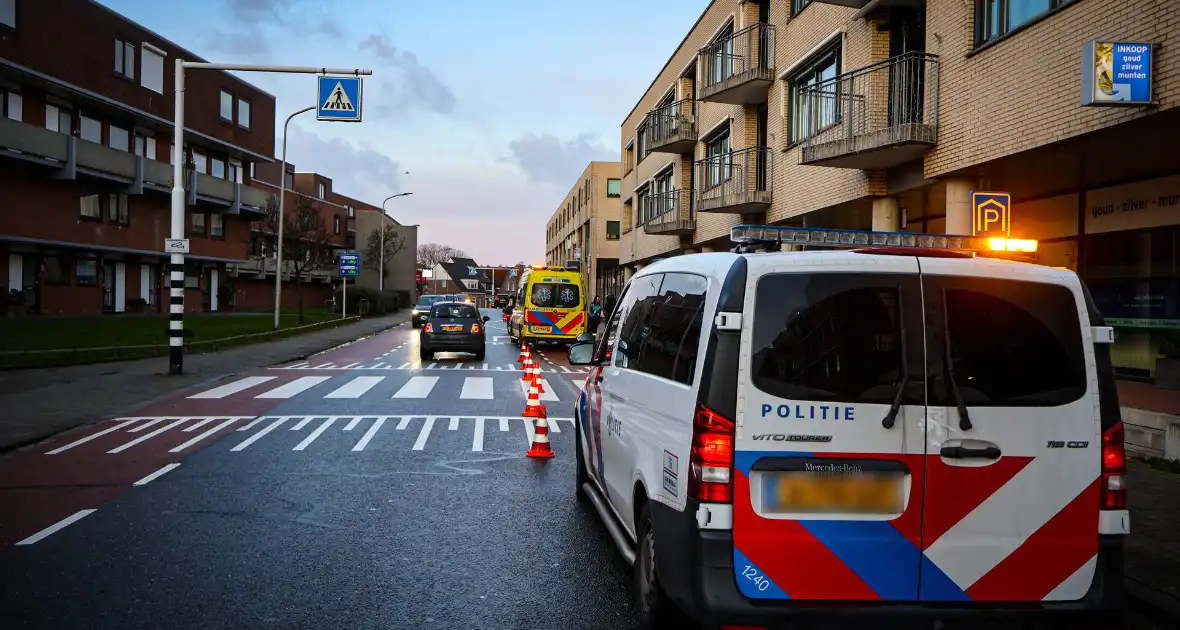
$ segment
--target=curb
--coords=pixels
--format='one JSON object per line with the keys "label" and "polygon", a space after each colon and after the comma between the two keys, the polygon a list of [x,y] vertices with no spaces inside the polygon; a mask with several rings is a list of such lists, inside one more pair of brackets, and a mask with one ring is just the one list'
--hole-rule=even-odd
{"label": "curb", "polygon": [[1124,578],[1124,584],[1126,597],[1130,608],[1143,613],[1161,622],[1168,622],[1180,625],[1180,600],[1152,588],[1133,578]]}

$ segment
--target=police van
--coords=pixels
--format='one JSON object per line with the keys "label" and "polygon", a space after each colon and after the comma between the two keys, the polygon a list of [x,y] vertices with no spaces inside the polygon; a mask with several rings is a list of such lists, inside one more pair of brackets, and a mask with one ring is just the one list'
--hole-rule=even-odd
{"label": "police van", "polygon": [[[587,342],[570,348],[570,363],[592,366],[577,403],[577,493],[595,508],[621,552],[634,566],[634,591],[644,628],[681,627],[681,614],[709,627],[818,627],[917,620],[922,627],[1033,622],[1068,627],[1116,627],[1122,610],[1122,548],[1128,530],[1123,433],[1109,353],[1113,335],[1078,276],[1066,270],[1000,258],[1035,249],[1035,241],[759,226],[734,227],[735,252],[678,256],[647,266],[629,282],[597,347]],[[842,246],[838,250],[779,252],[781,244]]]}

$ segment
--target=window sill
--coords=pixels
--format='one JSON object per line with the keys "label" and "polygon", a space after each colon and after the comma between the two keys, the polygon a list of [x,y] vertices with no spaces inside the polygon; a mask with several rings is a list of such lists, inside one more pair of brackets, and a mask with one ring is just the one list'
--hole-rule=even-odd
{"label": "window sill", "polygon": [[101,217],[92,217],[83,215],[79,215],[78,220],[83,221],[99,223],[101,224],[103,222]]}
{"label": "window sill", "polygon": [[1072,0],[1072,1],[1052,9],[1029,21],[1024,23],[1009,31],[983,43],[968,51],[963,57],[970,58],[991,48],[1015,36],[1045,20],[1073,6],[1080,4],[1080,0]]}
{"label": "window sill", "polygon": [[248,125],[243,125],[239,123],[238,122],[237,127],[246,131],[250,131],[250,126]]}

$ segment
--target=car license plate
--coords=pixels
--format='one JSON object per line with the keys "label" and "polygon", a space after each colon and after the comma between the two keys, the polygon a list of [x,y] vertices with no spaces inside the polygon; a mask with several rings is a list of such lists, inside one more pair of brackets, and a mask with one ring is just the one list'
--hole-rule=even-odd
{"label": "car license plate", "polygon": [[464,330],[464,326],[460,325],[444,325],[442,328],[444,332],[460,332]]}
{"label": "car license plate", "polygon": [[540,334],[552,334],[552,326],[531,326],[532,332]]}
{"label": "car license plate", "polygon": [[839,474],[791,471],[791,472],[763,472],[762,493],[762,511],[770,513],[845,513],[868,514],[897,514],[903,511],[904,504],[903,489],[903,475],[899,473],[865,473]]}

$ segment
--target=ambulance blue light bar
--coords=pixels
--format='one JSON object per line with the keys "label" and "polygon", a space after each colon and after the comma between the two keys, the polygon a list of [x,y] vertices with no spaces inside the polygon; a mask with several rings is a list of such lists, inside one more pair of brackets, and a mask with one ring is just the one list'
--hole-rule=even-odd
{"label": "ambulance blue light bar", "polygon": [[740,225],[731,229],[731,241],[742,245],[801,245],[817,247],[846,247],[850,248],[879,247],[934,249],[979,252],[1037,252],[1037,240],[968,236],[927,234],[903,232],[881,232],[875,231],[757,225]]}

